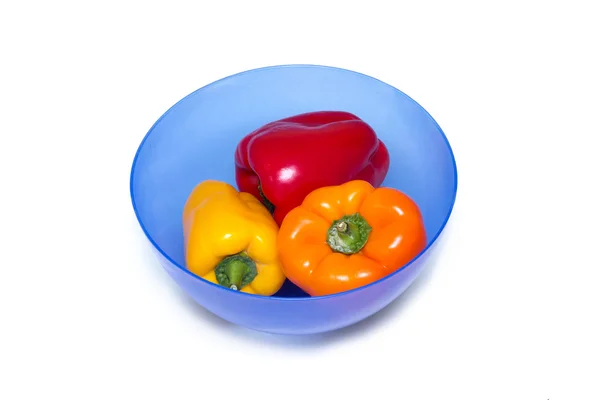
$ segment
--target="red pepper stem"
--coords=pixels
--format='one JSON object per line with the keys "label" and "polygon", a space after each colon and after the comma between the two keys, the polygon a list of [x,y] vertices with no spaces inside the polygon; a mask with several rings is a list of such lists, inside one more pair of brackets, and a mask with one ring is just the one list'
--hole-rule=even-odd
{"label": "red pepper stem", "polygon": [[328,231],[327,238],[327,242],[333,251],[345,254],[354,254],[359,252],[367,243],[372,228],[364,218],[358,213],[350,215],[346,215],[339,219],[334,221]]}
{"label": "red pepper stem", "polygon": [[262,202],[271,214],[275,213],[274,212],[275,207],[269,200],[265,195],[262,189],[260,182],[259,182],[258,186],[258,190],[262,200]]}

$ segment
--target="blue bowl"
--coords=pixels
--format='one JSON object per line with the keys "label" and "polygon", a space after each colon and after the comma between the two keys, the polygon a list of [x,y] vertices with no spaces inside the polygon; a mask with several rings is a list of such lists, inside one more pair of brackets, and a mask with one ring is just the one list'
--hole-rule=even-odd
{"label": "blue bowl", "polygon": [[[172,107],[155,123],[141,143],[133,162],[130,185],[133,208],[143,230],[163,267],[179,286],[204,308],[226,320],[255,330],[285,334],[308,334],[335,330],[355,323],[376,313],[395,299],[412,283],[425,266],[432,246],[444,228],[453,208],[457,189],[457,172],[452,150],[442,130],[427,112],[411,98],[393,87],[369,76],[338,68],[308,65],[287,65],[250,70],[219,80],[188,95]],[[390,170],[383,185],[399,189],[414,199],[422,211],[428,238],[427,248],[410,263],[391,275],[369,285],[343,293],[320,297],[310,297],[288,281],[274,297],[264,297],[236,292],[198,278],[185,268],[181,214],[186,198],[195,185],[206,179],[223,180],[235,186],[233,154],[239,140],[249,132],[271,121],[297,114],[319,110],[342,110],[355,114],[370,124],[387,146],[390,154]]]}

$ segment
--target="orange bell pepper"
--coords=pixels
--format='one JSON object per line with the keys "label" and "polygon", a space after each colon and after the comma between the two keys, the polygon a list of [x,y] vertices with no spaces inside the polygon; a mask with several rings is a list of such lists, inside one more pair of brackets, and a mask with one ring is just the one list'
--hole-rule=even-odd
{"label": "orange bell pepper", "polygon": [[289,212],[283,221],[278,234],[277,243],[281,263],[287,278],[311,296],[329,295],[357,288],[378,280],[403,267],[421,252],[426,246],[426,233],[421,213],[415,202],[399,190],[383,187],[375,188],[366,181],[356,180],[337,186],[322,187],[311,192],[300,205]]}

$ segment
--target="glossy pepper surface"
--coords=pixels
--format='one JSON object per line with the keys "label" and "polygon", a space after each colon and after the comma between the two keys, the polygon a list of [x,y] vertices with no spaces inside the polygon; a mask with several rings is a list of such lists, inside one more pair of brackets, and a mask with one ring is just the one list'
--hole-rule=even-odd
{"label": "glossy pepper surface", "polygon": [[231,289],[254,294],[269,296],[277,292],[281,287],[285,279],[277,253],[276,240],[278,228],[270,213],[260,201],[249,193],[240,193],[232,186],[224,182],[209,180],[197,185],[189,195],[184,207],[183,216],[184,239],[186,256],[186,266],[193,273],[209,281]]}
{"label": "glossy pepper surface", "polygon": [[338,185],[351,180],[364,180],[376,187],[382,183],[389,169],[389,157],[388,150],[369,125],[353,114],[337,111],[323,111],[302,114],[272,122],[252,132],[242,139],[235,152],[236,182],[239,189],[252,194],[261,200],[273,213],[275,220],[279,225],[290,210],[299,205],[312,190],[325,186]]}
{"label": "glossy pepper surface", "polygon": [[311,192],[301,205],[289,212],[281,225],[278,236],[278,246],[281,261],[288,279],[312,296],[328,295],[361,287],[384,277],[404,266],[420,253],[426,246],[426,234],[421,213],[415,202],[402,192],[391,188],[375,188],[367,182],[356,180],[338,186],[324,187]]}

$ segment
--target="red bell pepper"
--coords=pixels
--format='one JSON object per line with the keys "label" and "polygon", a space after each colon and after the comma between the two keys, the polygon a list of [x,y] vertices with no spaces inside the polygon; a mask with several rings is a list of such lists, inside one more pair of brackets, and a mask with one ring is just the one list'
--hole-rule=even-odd
{"label": "red bell pepper", "polygon": [[389,155],[386,147],[369,125],[358,117],[350,113],[337,111],[322,111],[297,115],[269,123],[250,133],[241,140],[235,152],[236,178],[238,190],[252,194],[261,200],[273,214],[274,218],[279,225],[290,210],[300,205],[306,196],[314,190],[324,186],[340,185],[351,180],[365,180],[375,187],[381,186],[389,168]]}

